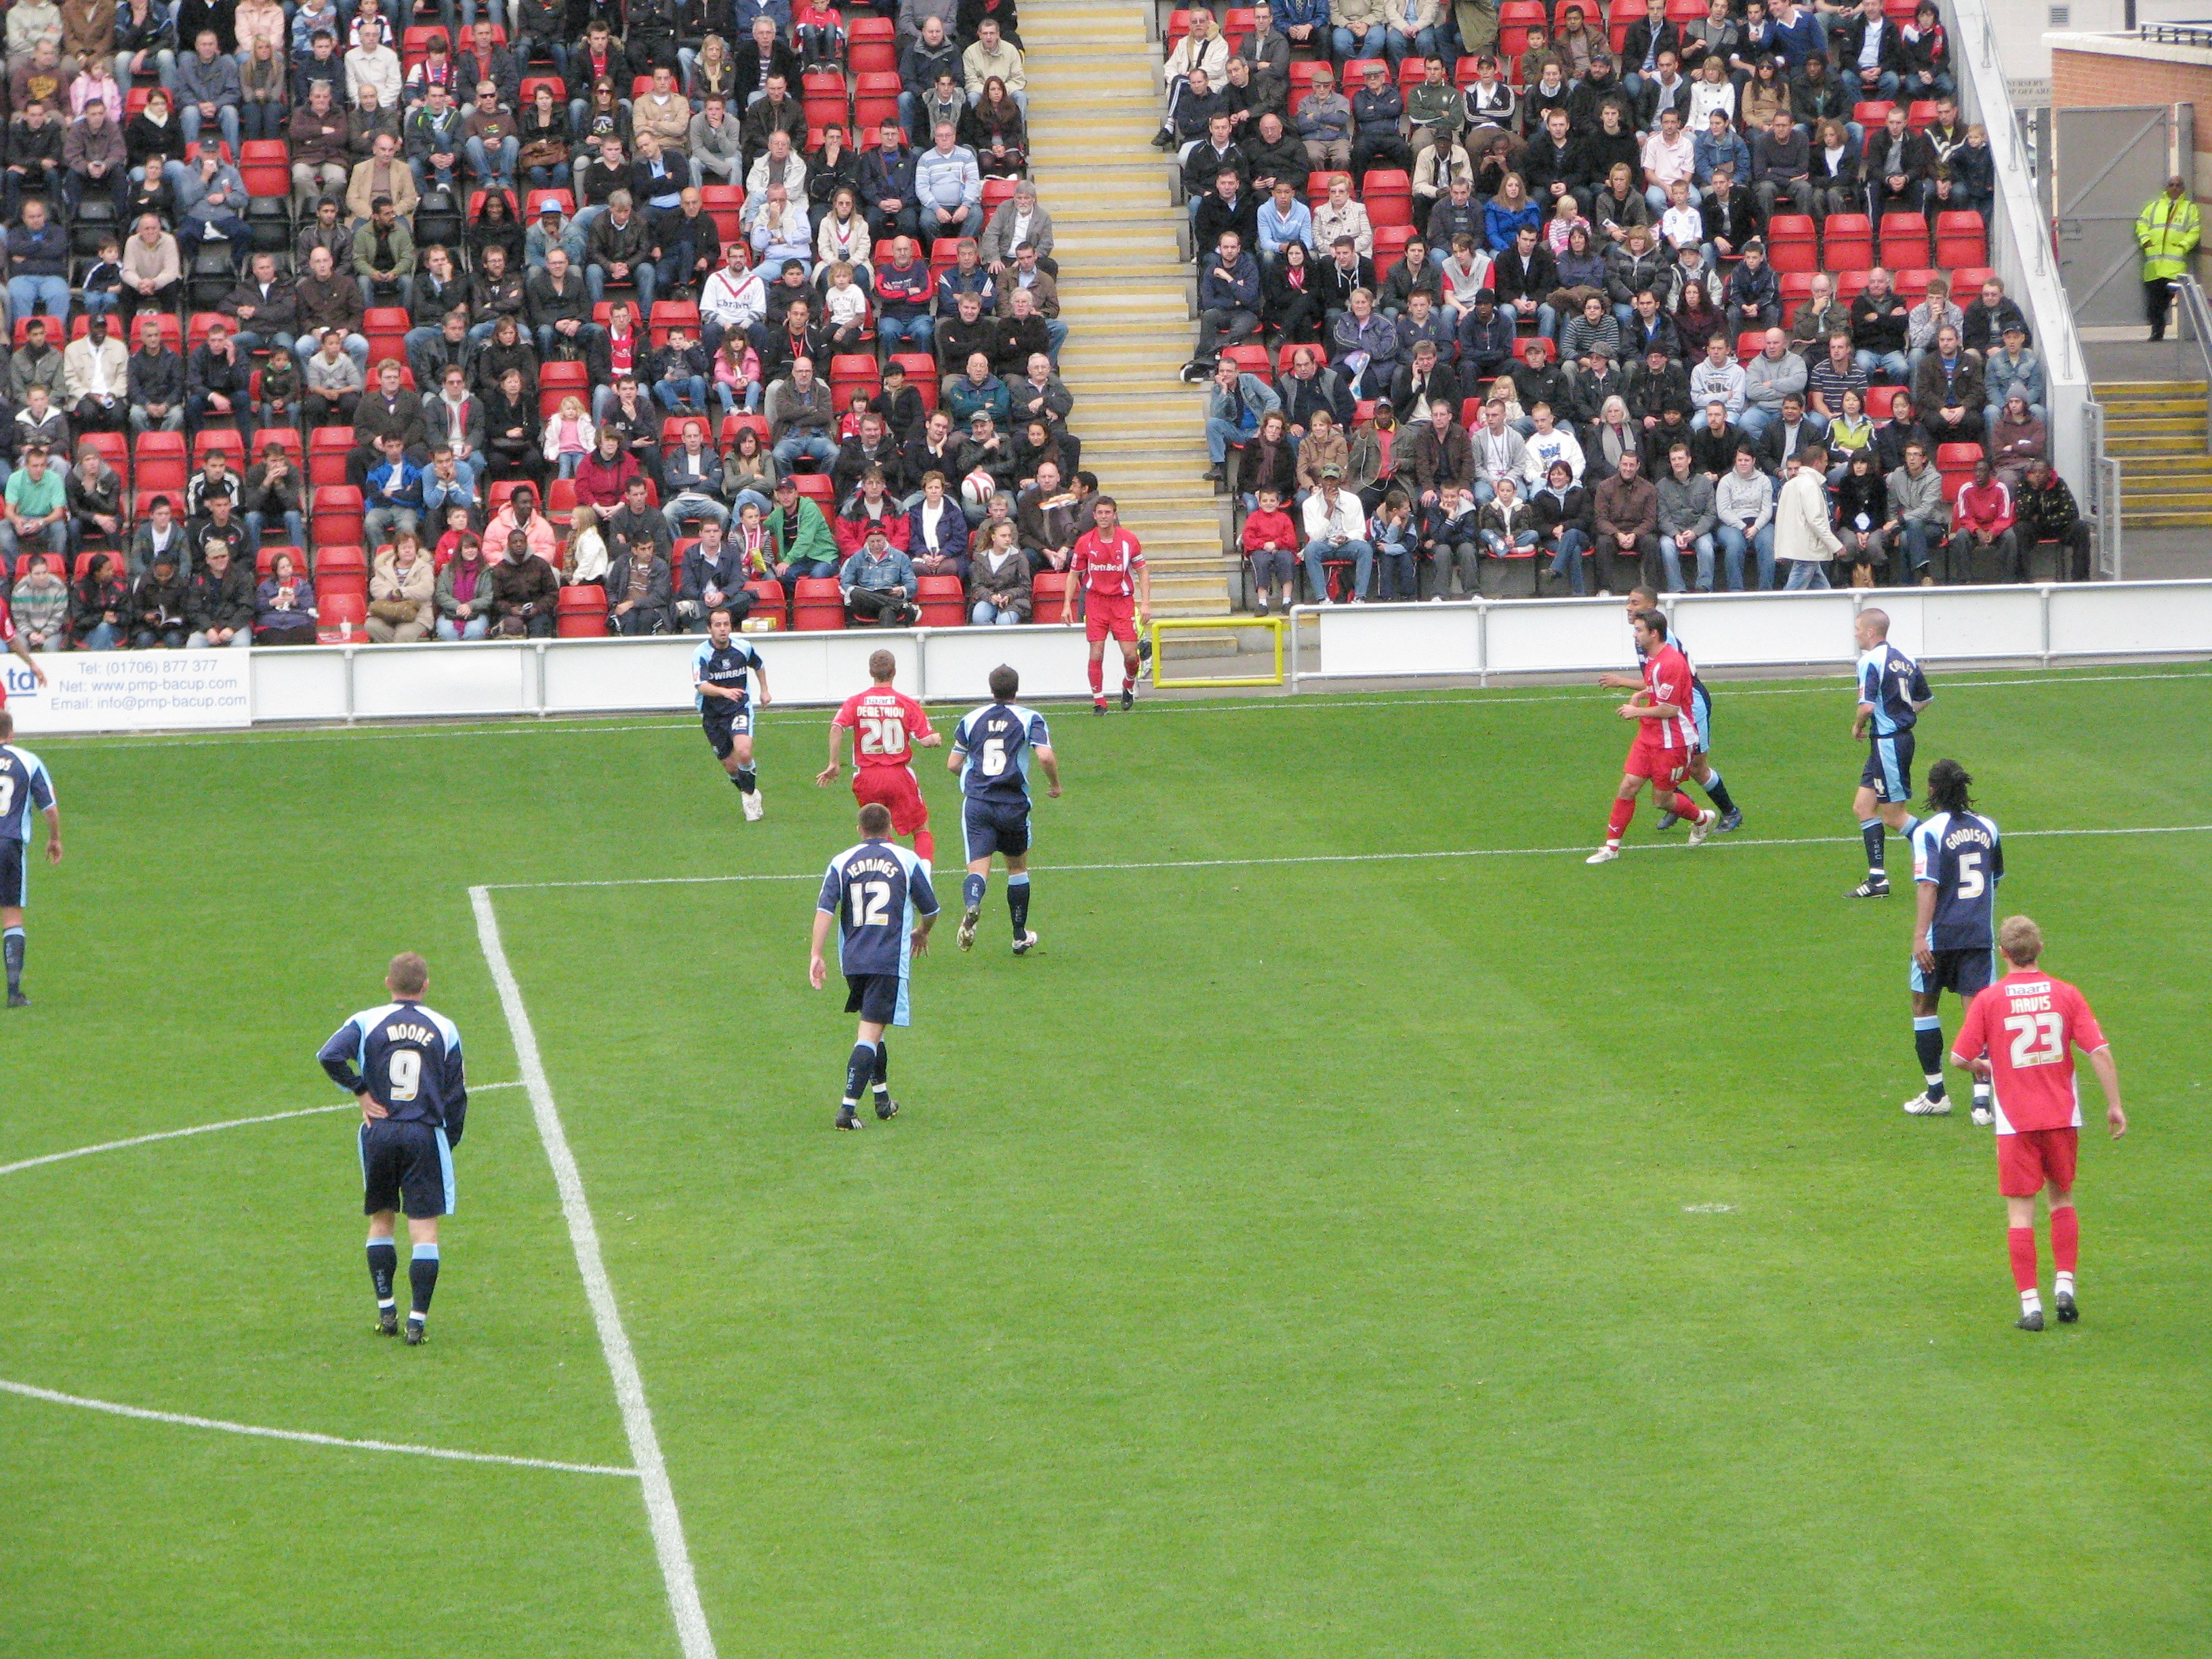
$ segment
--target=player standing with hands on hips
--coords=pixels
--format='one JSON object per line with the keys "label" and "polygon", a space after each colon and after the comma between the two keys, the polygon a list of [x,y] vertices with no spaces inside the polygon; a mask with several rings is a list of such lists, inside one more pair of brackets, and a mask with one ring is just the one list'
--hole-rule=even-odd
{"label": "player standing with hands on hips", "polygon": [[28,1006],[29,1000],[21,988],[27,949],[23,912],[27,904],[31,820],[34,812],[43,812],[47,821],[46,856],[50,866],[58,866],[63,857],[60,817],[50,775],[38,756],[13,745],[14,719],[3,707],[0,707],[0,949],[4,951],[8,1008]]}
{"label": "player standing with hands on hips", "polygon": [[928,936],[939,909],[926,866],[911,851],[887,840],[892,830],[891,810],[878,802],[861,808],[857,825],[863,840],[830,860],[819,893],[811,939],[809,978],[813,989],[823,989],[828,976],[823,949],[833,924],[840,930],[839,960],[849,989],[846,1012],[860,1016],[835,1127],[841,1130],[859,1130],[858,1103],[872,1087],[876,1115],[887,1121],[900,1109],[888,1091],[887,1026],[909,1024],[908,979],[912,956],[927,952]]}
{"label": "player standing with hands on hips", "polygon": [[1118,507],[1111,496],[1100,495],[1093,505],[1094,529],[1078,538],[1073,549],[1061,617],[1063,624],[1073,622],[1076,587],[1080,583],[1085,594],[1085,626],[1089,653],[1089,678],[1097,715],[1106,713],[1103,658],[1109,633],[1121,645],[1124,671],[1120,704],[1125,713],[1132,708],[1140,663],[1138,628],[1151,626],[1149,571],[1138,538],[1118,525]]}
{"label": "player standing with hands on hips", "polygon": [[425,1342],[428,1314],[440,1274],[439,1219],[456,1208],[452,1150],[462,1138],[467,1103],[460,1036],[453,1022],[423,1004],[428,970],[421,955],[404,951],[392,959],[385,982],[392,1000],[350,1017],[323,1046],[317,1057],[328,1076],[357,1099],[363,1113],[359,1138],[368,1229],[367,1255],[378,1308],[377,1332],[397,1334],[395,1212],[404,1209],[412,1248],[410,1273],[411,1299],[404,1337],[410,1346]]}
{"label": "player standing with hands on hips", "polygon": [[2071,1323],[2080,1317],[2074,1288],[2080,1228],[2072,1198],[2081,1114],[2072,1053],[2076,1047],[2087,1053],[2105,1095],[2109,1133],[2117,1140],[2127,1129],[2114,1058],[2094,1015],[2075,987],[2038,970],[2043,940],[2039,927],[2027,916],[2005,919],[1996,934],[2008,972],[1975,999],[1953,1049],[1952,1061],[1990,1081],[2001,1190],[2007,1201],[2008,1251],[2022,1310],[2017,1327],[2032,1332],[2044,1329],[2033,1225],[2038,1191],[2046,1195],[2056,1277],[2054,1303],[2059,1322]]}

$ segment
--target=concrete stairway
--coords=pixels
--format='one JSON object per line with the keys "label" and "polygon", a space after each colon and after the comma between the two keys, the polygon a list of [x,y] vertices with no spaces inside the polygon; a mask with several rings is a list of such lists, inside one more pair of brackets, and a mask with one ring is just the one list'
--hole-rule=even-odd
{"label": "concrete stairway", "polygon": [[2168,529],[2212,526],[2212,454],[2207,447],[2207,384],[2203,381],[2116,381],[2096,384],[2094,393],[2106,411],[2106,452],[2121,464],[2123,525],[2128,528]]}
{"label": "concrete stairway", "polygon": [[1073,423],[1083,440],[1083,466],[1095,472],[1146,549],[1157,611],[1166,616],[1223,615],[1230,607],[1224,544],[1227,506],[1204,481],[1203,389],[1181,386],[1176,374],[1192,351],[1194,275],[1179,240],[1188,219],[1177,202],[1169,159],[1147,146],[1160,115],[1159,46],[1147,39],[1146,8],[1126,0],[1054,0],[1024,10],[1031,161],[1041,203],[1054,218],[1063,316],[1072,330],[1060,368],[1076,401]]}

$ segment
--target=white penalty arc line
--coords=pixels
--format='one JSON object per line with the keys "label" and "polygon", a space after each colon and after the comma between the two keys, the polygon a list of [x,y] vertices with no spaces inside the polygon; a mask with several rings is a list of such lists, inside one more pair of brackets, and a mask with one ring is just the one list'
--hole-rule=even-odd
{"label": "white penalty arc line", "polygon": [[[1405,862],[1588,854],[1590,842],[1540,847],[1437,849],[1386,852],[1094,863],[1031,866],[1034,874],[1167,871]],[[819,882],[820,872],[748,873],[495,884],[471,889],[471,893],[626,888],[644,885]],[[2188,825],[2071,828],[2005,831],[2008,839],[2180,835],[2212,832],[2212,823]],[[1706,850],[1861,845],[1859,837],[1838,836],[1792,838],[1730,839],[1705,843]],[[1689,853],[1687,842],[1646,843],[1623,846],[1623,853]]]}
{"label": "white penalty arc line", "polygon": [[[325,1105],[224,1121],[148,1133],[63,1151],[0,1165],[0,1177],[34,1168],[168,1140],[192,1137],[237,1128],[331,1113],[359,1110],[356,1103],[349,1099]],[[471,1094],[522,1086],[519,1080],[470,1086]]]}
{"label": "white penalty arc line", "polygon": [[130,1419],[228,1433],[244,1437],[346,1449],[416,1455],[453,1462],[495,1465],[537,1470],[636,1479],[638,1469],[477,1452],[421,1445],[343,1437],[307,1431],[285,1430],[181,1413],[159,1411],[65,1393],[0,1378],[0,1392],[47,1403],[79,1408]]}
{"label": "white penalty arc line", "polygon": [[506,956],[490,891],[478,885],[469,890],[481,946],[501,1002],[544,1151],[554,1174],[580,1274],[611,1375],[642,1493],[653,1545],[684,1659],[716,1659],[682,1523],[636,1359],[623,1322],[577,1163],[568,1140],[517,980]]}

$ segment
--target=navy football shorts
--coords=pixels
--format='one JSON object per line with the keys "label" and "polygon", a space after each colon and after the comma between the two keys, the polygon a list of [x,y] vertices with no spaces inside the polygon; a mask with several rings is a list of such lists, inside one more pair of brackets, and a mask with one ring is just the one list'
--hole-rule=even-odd
{"label": "navy football shorts", "polygon": [[848,974],[848,998],[845,1012],[859,1015],[862,1020],[890,1025],[906,1025],[908,1016],[906,980],[896,974]]}
{"label": "navy football shorts", "polygon": [[1936,964],[1933,974],[1923,971],[1916,957],[1911,964],[1910,989],[1917,994],[1948,991],[1968,1001],[1993,981],[1993,952],[1986,946],[1969,948],[1937,949],[1932,952]]}
{"label": "navy football shorts", "polygon": [[[729,715],[702,714],[702,729],[709,744],[718,759],[727,759],[734,745],[734,737],[750,735],[752,714],[749,706]],[[726,705],[726,700],[718,700]]]}
{"label": "navy football shorts", "polygon": [[365,1122],[360,1129],[360,1153],[364,1185],[363,1213],[372,1215],[397,1209],[416,1220],[453,1213],[455,1193],[450,1148],[443,1130],[422,1121],[386,1120]]}
{"label": "navy football shorts", "polygon": [[29,860],[29,842],[0,838],[0,907],[21,908],[27,903],[27,871]]}
{"label": "navy football shorts", "polygon": [[998,854],[1011,857],[1025,855],[1030,844],[1030,809],[1027,801],[995,801],[969,798],[963,801],[963,825],[967,860],[972,861]]}
{"label": "navy football shorts", "polygon": [[1887,804],[1908,804],[1912,796],[1911,766],[1914,750],[1914,735],[1909,729],[1887,737],[1874,737],[1868,762],[1863,770],[1862,785],[1875,791],[1879,800]]}

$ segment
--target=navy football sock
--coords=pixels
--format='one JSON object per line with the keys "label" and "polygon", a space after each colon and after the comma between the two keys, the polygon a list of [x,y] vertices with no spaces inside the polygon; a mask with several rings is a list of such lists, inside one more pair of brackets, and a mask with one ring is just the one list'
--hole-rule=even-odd
{"label": "navy football sock", "polygon": [[874,1045],[857,1042],[848,1060],[842,1103],[848,1108],[855,1104],[868,1087],[874,1075],[878,1051]]}
{"label": "navy football sock", "polygon": [[1008,878],[1007,896],[1013,934],[1018,939],[1026,933],[1030,892],[1030,879],[1026,872],[1011,873]]}
{"label": "navy football sock", "polygon": [[1915,1017],[1913,1024],[1916,1051],[1926,1081],[1926,1095],[1930,1101],[1942,1101],[1946,1094],[1942,1069],[1942,1036],[1940,1017],[1931,1015]]}
{"label": "navy football sock", "polygon": [[411,1291],[410,1322],[420,1322],[426,1318],[437,1283],[440,1268],[439,1245],[433,1243],[414,1244],[410,1266],[410,1278]]}
{"label": "navy football sock", "polygon": [[20,992],[27,945],[26,936],[21,926],[7,928],[4,936],[4,957],[7,988],[11,994]]}
{"label": "navy football sock", "polygon": [[880,1038],[875,1047],[875,1056],[872,1072],[874,1089],[879,1093],[888,1093],[888,1055],[887,1041]]}
{"label": "navy football sock", "polygon": [[987,877],[971,872],[963,878],[963,904],[969,910],[980,908],[986,893]]}
{"label": "navy football sock", "polygon": [[1710,773],[1707,780],[1702,787],[1714,804],[1724,813],[1735,811],[1734,804],[1719,773],[1716,770]]}
{"label": "navy football sock", "polygon": [[754,768],[747,766],[742,768],[734,775],[737,786],[740,793],[748,794],[755,792],[757,786],[757,774]]}
{"label": "navy football sock", "polygon": [[388,1237],[368,1239],[366,1249],[368,1261],[376,1299],[380,1308],[391,1308],[394,1304],[394,1284],[398,1260],[395,1240]]}
{"label": "navy football sock", "polygon": [[1886,826],[1879,817],[1862,821],[1861,828],[1867,854],[1870,876],[1884,873]]}

